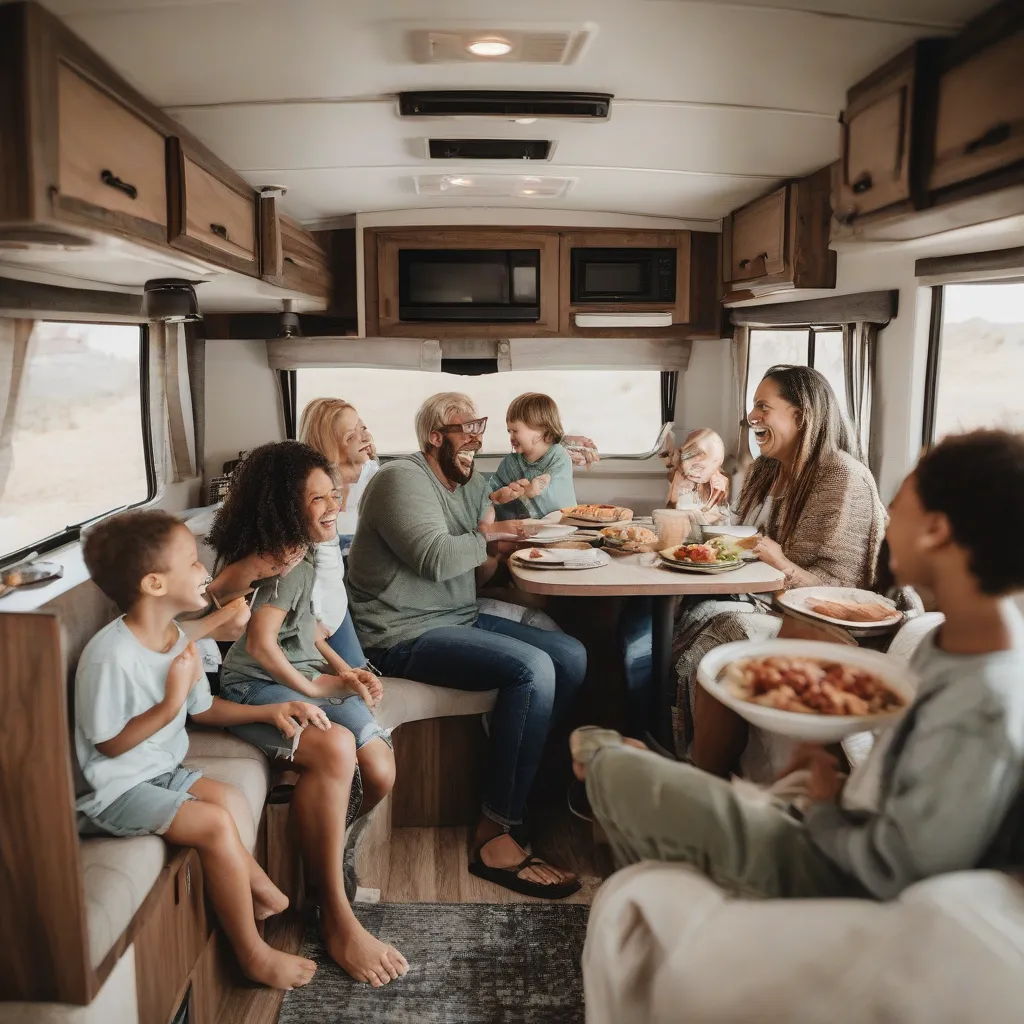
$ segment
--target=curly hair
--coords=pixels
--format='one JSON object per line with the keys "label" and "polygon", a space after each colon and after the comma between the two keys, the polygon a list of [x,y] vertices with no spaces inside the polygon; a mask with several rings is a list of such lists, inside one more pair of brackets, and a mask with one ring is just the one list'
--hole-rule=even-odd
{"label": "curly hair", "polygon": [[314,543],[304,512],[303,501],[306,482],[312,470],[320,469],[334,479],[331,463],[322,453],[296,440],[265,444],[253,450],[235,470],[228,494],[210,529],[207,540],[218,556],[218,565],[227,565],[253,554],[284,556],[289,549]]}
{"label": "curly hair", "polygon": [[90,529],[83,540],[83,557],[90,576],[101,591],[126,614],[136,603],[141,595],[140,583],[149,573],[166,571],[164,555],[169,539],[176,529],[184,529],[180,519],[162,510],[148,509],[124,512],[105,519]]}
{"label": "curly hair", "polygon": [[1024,508],[1024,434],[998,430],[980,430],[948,437],[924,455],[914,473],[915,487],[925,510],[943,513],[949,521],[955,541],[969,552],[971,569],[983,593],[996,597],[1024,588],[1024,549],[1002,530],[993,527],[991,509],[999,509],[1011,517],[1019,516]]}

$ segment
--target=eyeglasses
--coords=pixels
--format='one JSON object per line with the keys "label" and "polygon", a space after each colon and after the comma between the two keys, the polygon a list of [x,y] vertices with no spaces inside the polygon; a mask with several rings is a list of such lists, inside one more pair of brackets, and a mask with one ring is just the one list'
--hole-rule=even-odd
{"label": "eyeglasses", "polygon": [[488,418],[482,417],[477,419],[468,421],[460,424],[453,424],[442,426],[437,428],[438,432],[445,433],[463,433],[470,436],[478,436],[484,434]]}

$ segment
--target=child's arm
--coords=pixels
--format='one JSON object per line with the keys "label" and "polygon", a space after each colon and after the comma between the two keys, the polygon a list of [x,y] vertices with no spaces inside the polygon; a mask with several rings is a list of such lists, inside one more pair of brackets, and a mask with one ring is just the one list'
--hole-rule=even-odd
{"label": "child's arm", "polygon": [[322,675],[315,680],[309,680],[293,667],[279,645],[278,634],[286,616],[286,610],[267,603],[260,607],[251,617],[246,635],[246,651],[278,682],[308,697],[321,697],[333,695],[342,687],[338,676]]}
{"label": "child's arm", "polygon": [[202,675],[201,661],[192,642],[173,660],[168,671],[164,699],[146,711],[130,719],[115,736],[94,745],[103,756],[111,758],[116,757],[134,748],[152,736],[174,720],[187,700],[192,689]]}
{"label": "child's arm", "polygon": [[326,630],[318,622],[317,649],[327,662],[332,672],[338,676],[341,683],[348,687],[363,699],[370,708],[377,706],[383,694],[383,686],[377,676],[365,669],[357,669],[349,666],[339,654],[331,648],[327,641]]}
{"label": "child's arm", "polygon": [[300,726],[312,725],[324,731],[330,728],[331,723],[324,712],[318,706],[302,701],[293,701],[267,705],[246,705],[214,697],[211,705],[206,711],[189,716],[201,725],[222,727],[259,722],[274,725],[289,739],[293,736],[296,723]]}
{"label": "child's arm", "polygon": [[233,642],[243,635],[251,613],[245,597],[241,596],[205,615],[195,619],[179,621],[179,625],[184,633],[193,641],[210,636],[217,640]]}

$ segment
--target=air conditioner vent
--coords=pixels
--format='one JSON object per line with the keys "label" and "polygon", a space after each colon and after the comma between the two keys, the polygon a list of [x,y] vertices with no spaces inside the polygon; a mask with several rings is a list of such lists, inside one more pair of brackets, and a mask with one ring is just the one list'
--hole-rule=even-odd
{"label": "air conditioner vent", "polygon": [[549,140],[463,139],[428,139],[428,155],[432,159],[489,160],[549,160],[553,143]]}
{"label": "air conditioner vent", "polygon": [[401,116],[424,117],[495,117],[513,120],[531,118],[566,118],[586,120],[609,118],[612,94],[533,91],[467,91],[442,91],[404,92],[399,94],[399,112]]}
{"label": "air conditioner vent", "polygon": [[[578,61],[595,33],[597,27],[589,24],[583,27],[555,26],[544,29],[428,29],[413,31],[410,35],[414,59],[420,63],[521,63],[555,65],[567,65]],[[496,41],[502,44],[498,50],[508,46],[507,52],[475,53],[471,49],[476,43]]]}

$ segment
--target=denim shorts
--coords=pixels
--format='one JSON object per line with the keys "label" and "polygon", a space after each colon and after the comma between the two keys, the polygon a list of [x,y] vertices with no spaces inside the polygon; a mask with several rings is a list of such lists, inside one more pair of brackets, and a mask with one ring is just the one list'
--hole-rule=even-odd
{"label": "denim shorts", "polygon": [[[321,708],[333,724],[345,728],[355,736],[357,750],[373,739],[380,738],[391,747],[391,740],[386,730],[378,724],[371,710],[359,695],[328,697],[308,697],[280,683],[256,680],[222,684],[221,697],[238,703],[252,705],[265,705],[297,701],[309,703]],[[234,732],[258,746],[271,756],[288,756],[270,752],[264,744],[241,733],[235,727]],[[264,726],[264,730],[281,735],[275,728]],[[286,741],[289,754],[291,741]]]}
{"label": "denim shorts", "polygon": [[135,785],[94,816],[79,815],[78,831],[84,835],[111,835],[121,837],[165,834],[183,803],[196,798],[188,791],[203,774],[197,770],[180,766],[173,771]]}

